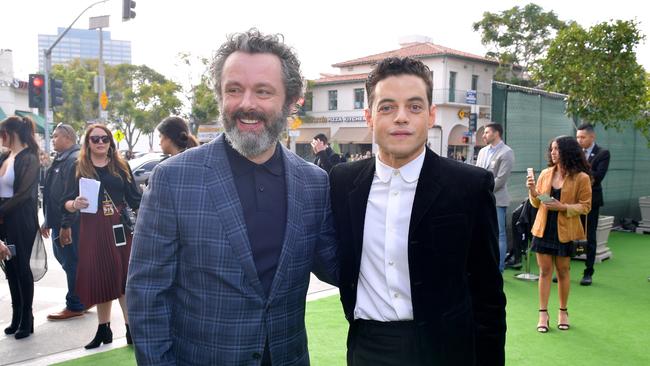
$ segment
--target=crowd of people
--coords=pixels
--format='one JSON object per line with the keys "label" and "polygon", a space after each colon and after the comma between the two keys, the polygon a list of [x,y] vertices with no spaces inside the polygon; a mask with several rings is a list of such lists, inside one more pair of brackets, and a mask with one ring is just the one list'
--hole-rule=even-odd
{"label": "crowd of people", "polygon": [[[161,151],[172,156],[155,168],[142,194],[108,127],[96,123],[86,127],[80,146],[73,127],[59,123],[51,136],[57,154],[44,177],[42,236],[52,237],[54,253],[67,275],[66,308],[47,317],[55,321],[82,316],[89,307],[97,306],[98,328],[87,349],[112,342],[111,305],[117,298],[122,311],[128,344],[133,344],[138,364],[309,365],[304,315],[310,273],[339,288],[345,317],[348,321],[347,365],[504,365],[506,324],[502,273],[506,264],[505,213],[511,199],[506,184],[514,163],[514,152],[502,141],[503,129],[499,124],[487,124],[483,137],[486,141],[475,166],[440,157],[427,148],[427,131],[435,123],[436,107],[432,102],[431,70],[420,61],[409,58],[388,58],[376,64],[366,81],[368,105],[364,116],[378,146],[377,156],[342,157],[331,149],[325,135],[316,135],[311,145],[317,160],[309,164],[279,143],[290,108],[300,98],[303,86],[299,60],[280,35],[267,35],[254,29],[231,35],[216,53],[210,69],[225,131],[213,141],[200,147],[181,118],[169,116],[158,125]],[[532,247],[540,267],[538,332],[549,332],[548,302],[553,270],[557,273],[560,304],[557,328],[568,331],[569,260],[577,241],[592,240],[591,220],[592,196],[604,175],[597,179],[590,154],[598,155],[591,126],[580,126],[577,138],[565,136],[554,137],[548,148],[548,166],[536,178],[531,168],[526,179],[530,205],[538,209],[532,227]],[[27,118],[9,117],[0,123],[0,136],[6,151],[0,156],[0,255],[9,283],[12,301],[12,322],[4,331],[22,339],[33,333],[33,280],[28,261],[39,228],[37,212],[39,168],[39,149],[34,137],[34,123]],[[133,233],[127,208],[140,211]]]}

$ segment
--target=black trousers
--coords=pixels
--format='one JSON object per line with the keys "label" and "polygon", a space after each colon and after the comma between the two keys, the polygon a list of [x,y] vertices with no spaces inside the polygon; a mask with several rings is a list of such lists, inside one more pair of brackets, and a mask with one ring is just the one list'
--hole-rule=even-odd
{"label": "black trousers", "polygon": [[413,366],[426,365],[421,360],[418,352],[415,321],[385,322],[357,319],[354,323],[348,336],[348,343],[347,362],[348,366]]}
{"label": "black trousers", "polygon": [[588,241],[586,256],[584,275],[592,276],[594,272],[594,267],[595,259],[597,248],[597,238],[596,238],[599,216],[599,207],[593,207],[587,216],[587,243]]}

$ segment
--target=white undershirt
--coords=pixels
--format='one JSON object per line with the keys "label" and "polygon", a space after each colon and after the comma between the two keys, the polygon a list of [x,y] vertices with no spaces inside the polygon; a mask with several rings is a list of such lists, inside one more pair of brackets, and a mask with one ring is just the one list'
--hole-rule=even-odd
{"label": "white undershirt", "polygon": [[408,257],[408,238],[411,214],[417,185],[425,154],[424,147],[422,153],[416,158],[399,169],[395,169],[381,162],[377,156],[375,160],[375,173],[368,199],[364,224],[363,245],[358,284],[356,305],[354,315],[355,319],[361,319],[381,321],[413,320]]}
{"label": "white undershirt", "polygon": [[6,163],[10,165],[8,165],[4,175],[0,176],[0,198],[9,198],[13,197],[14,193],[13,188],[15,178],[14,165],[14,159]]}

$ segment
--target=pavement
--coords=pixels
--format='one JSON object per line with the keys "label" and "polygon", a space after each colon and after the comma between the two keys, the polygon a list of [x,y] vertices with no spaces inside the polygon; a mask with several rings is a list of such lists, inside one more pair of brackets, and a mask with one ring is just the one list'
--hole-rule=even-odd
{"label": "pavement", "polygon": [[[19,340],[0,331],[0,365],[48,365],[122,347],[126,345],[123,316],[118,302],[114,301],[111,317],[111,327],[114,337],[113,344],[103,345],[94,350],[86,350],[82,347],[92,340],[97,328],[97,318],[96,309],[92,309],[83,316],[60,321],[50,321],[46,318],[48,314],[62,310],[65,306],[65,297],[67,290],[65,273],[54,257],[52,251],[51,240],[46,239],[45,245],[48,255],[48,271],[44,278],[35,284],[33,311],[34,311],[34,334],[27,338]],[[4,328],[11,322],[11,299],[7,282],[3,280],[0,284],[0,330]],[[328,284],[321,282],[312,274],[307,299],[309,301],[337,294],[339,290]],[[0,270],[0,276],[4,276]]]}

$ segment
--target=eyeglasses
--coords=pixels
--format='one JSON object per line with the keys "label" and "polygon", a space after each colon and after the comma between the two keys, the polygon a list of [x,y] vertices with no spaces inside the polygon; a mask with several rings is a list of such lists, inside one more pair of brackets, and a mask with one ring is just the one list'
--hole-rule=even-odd
{"label": "eyeglasses", "polygon": [[100,141],[105,144],[109,143],[110,141],[110,137],[107,135],[104,135],[100,136],[89,136],[89,140],[94,144],[96,144],[100,143]]}

